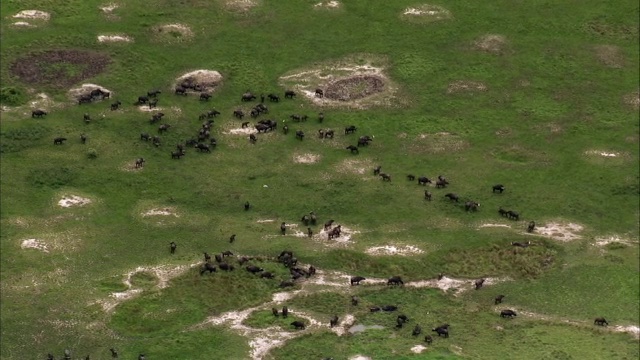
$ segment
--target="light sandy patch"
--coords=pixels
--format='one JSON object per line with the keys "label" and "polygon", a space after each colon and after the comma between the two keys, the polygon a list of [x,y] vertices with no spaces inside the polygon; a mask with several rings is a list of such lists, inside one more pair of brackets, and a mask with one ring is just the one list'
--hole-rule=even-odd
{"label": "light sandy patch", "polygon": [[49,251],[47,245],[42,240],[34,239],[26,239],[21,242],[21,248],[24,249],[34,249],[42,251],[46,253],[50,252]]}
{"label": "light sandy patch", "polygon": [[27,22],[22,21],[18,21],[11,24],[14,25],[12,26],[28,28],[29,27],[36,27],[36,26],[31,24]]}
{"label": "light sandy patch", "polygon": [[261,219],[263,220],[258,220],[255,222],[260,223],[270,223],[276,221],[272,219]]}
{"label": "light sandy patch", "polygon": [[381,246],[371,247],[365,250],[365,253],[372,255],[397,255],[406,256],[425,253],[424,251],[415,246],[411,245],[400,245],[396,246],[392,245],[387,245],[385,246]]}
{"label": "light sandy patch", "polygon": [[336,165],[336,171],[341,174],[345,173],[359,175],[370,175],[372,176],[363,177],[363,179],[374,179],[378,177],[373,176],[373,169],[375,166],[372,160],[368,159],[354,159],[348,158]]}
{"label": "light sandy patch", "polygon": [[341,7],[341,3],[340,2],[335,0],[330,0],[332,1],[322,1],[313,5],[315,9],[316,8],[321,8],[332,9],[336,9]]}
{"label": "light sandy patch", "polygon": [[[395,96],[399,87],[386,75],[386,68],[388,61],[387,57],[370,54],[357,54],[348,56],[338,60],[327,61],[302,69],[291,71],[279,78],[280,85],[296,92],[298,96],[303,96],[317,106],[334,107],[343,107],[359,109],[364,109],[374,106],[400,106],[404,103]],[[316,96],[316,88],[324,91],[324,97]]]}
{"label": "light sandy patch", "polygon": [[616,235],[611,235],[613,236],[605,237],[600,237],[595,239],[595,243],[593,243],[594,246],[598,246],[600,247],[605,246],[612,243],[618,243],[627,245],[631,245],[638,244],[638,241],[633,241],[626,239],[624,239]]}
{"label": "light sandy patch", "polygon": [[474,41],[474,47],[479,50],[491,53],[495,53],[497,54],[502,53],[507,45],[507,40],[505,36],[497,34],[487,34],[482,36]]}
{"label": "light sandy patch", "polygon": [[188,25],[176,23],[171,24],[165,24],[157,26],[152,28],[155,35],[160,39],[171,41],[183,41],[192,39],[194,36],[192,29]]}
{"label": "light sandy patch", "polygon": [[[458,296],[464,292],[468,291],[475,288],[475,280],[465,279],[457,279],[444,276],[441,280],[434,279],[410,282],[405,283],[405,286],[421,288],[426,287],[433,288],[437,288],[445,292],[452,290],[454,296]],[[505,277],[503,278],[485,278],[484,286],[494,285],[501,282],[511,281],[510,278]]]}
{"label": "light sandy patch", "polygon": [[293,155],[293,161],[297,163],[308,164],[310,164],[315,163],[319,161],[321,156],[317,154],[306,153],[306,154]]}
{"label": "light sandy patch", "polygon": [[598,45],[594,47],[595,54],[600,63],[607,67],[612,68],[624,68],[626,61],[625,56],[619,47],[612,45]]}
{"label": "light sandy patch", "polygon": [[[100,90],[104,92],[109,92],[112,99],[114,95],[112,91],[99,85],[95,84],[87,83],[88,84],[83,84],[79,87],[70,89],[67,94],[70,99],[76,104],[77,104],[79,98],[83,96],[88,95],[94,90]],[[98,97],[93,101],[98,101],[99,99]]]}
{"label": "light sandy patch", "polygon": [[416,345],[412,347],[411,350],[413,353],[417,353],[417,354],[421,353],[428,348],[424,347],[426,346],[420,345]]}
{"label": "light sandy patch", "polygon": [[13,16],[13,18],[28,19],[33,19],[44,20],[46,21],[50,19],[50,14],[46,12],[38,10],[23,10]]}
{"label": "light sandy patch", "polygon": [[137,106],[138,110],[144,112],[157,112],[162,111],[165,109],[161,107],[149,107],[149,105],[148,104],[144,104],[140,106]]}
{"label": "light sandy patch", "polygon": [[512,228],[510,227],[512,226],[505,224],[500,224],[488,223],[484,223],[486,224],[481,224],[478,228],[496,227]]}
{"label": "light sandy patch", "polygon": [[87,198],[85,198],[75,195],[69,195],[64,197],[58,201],[58,205],[62,207],[66,208],[74,206],[83,206],[88,204],[92,202],[92,200]]}
{"label": "light sandy patch", "polygon": [[566,242],[582,238],[580,237],[582,236],[577,233],[583,230],[583,226],[573,223],[550,223],[545,226],[536,226],[532,234],[540,235],[548,237],[557,240]]}
{"label": "light sandy patch", "polygon": [[353,314],[348,314],[339,320],[339,325],[332,328],[330,328],[330,330],[340,336],[347,334],[349,328],[354,325],[354,324],[356,320]]}
{"label": "light sandy patch", "polygon": [[255,134],[259,132],[254,128],[256,127],[247,127],[245,128],[233,128],[223,132],[223,134],[228,134],[239,135],[237,134],[246,135]]}
{"label": "light sandy patch", "polygon": [[[458,135],[446,132],[438,132],[436,133],[427,133],[418,135],[413,141],[405,141],[402,146],[409,152],[417,154],[433,154],[446,153],[463,150],[469,147],[469,143]],[[430,185],[435,186],[435,183]]]}
{"label": "light sandy patch", "polygon": [[181,217],[175,212],[177,211],[173,208],[168,207],[166,208],[156,208],[152,209],[140,214],[144,217],[153,216],[168,216]]}
{"label": "light sandy patch", "polygon": [[628,105],[637,110],[640,108],[640,91],[634,93],[628,94],[623,97],[623,102]]}
{"label": "light sandy patch", "polygon": [[132,160],[132,161],[127,162],[120,167],[120,170],[128,172],[134,172],[143,171],[141,170],[145,167],[138,167],[138,168],[135,166],[136,162],[136,160]]}
{"label": "light sandy patch", "polygon": [[236,11],[245,12],[250,10],[258,5],[259,5],[259,0],[220,0],[225,8],[229,10]]}
{"label": "light sandy patch", "polygon": [[372,360],[372,358],[363,355],[357,354],[359,355],[355,355],[349,358],[349,360]]}
{"label": "light sandy patch", "polygon": [[452,13],[447,9],[441,6],[435,5],[425,4],[417,5],[405,8],[401,14],[401,18],[412,21],[427,22],[431,22],[449,19],[453,18],[452,17]]}
{"label": "light sandy patch", "polygon": [[459,356],[464,356],[463,350],[460,346],[456,345],[451,345],[449,349],[455,354]]}
{"label": "light sandy patch", "polygon": [[99,35],[97,38],[98,42],[102,43],[109,42],[132,42],[133,40],[130,36],[124,35]]}
{"label": "light sandy patch", "polygon": [[596,155],[604,157],[616,157],[620,156],[620,153],[616,152],[607,151],[597,150],[589,150],[584,152],[587,155]]}
{"label": "light sandy patch", "polygon": [[[352,239],[354,235],[361,233],[362,232],[343,226],[341,228],[341,236],[331,239],[328,238],[328,232],[323,229],[318,233],[313,235],[312,239],[317,241],[326,246],[331,247],[342,247],[347,246],[355,242]],[[302,235],[307,236],[306,233]]]}
{"label": "light sandy patch", "polygon": [[112,3],[104,5],[98,8],[100,9],[100,10],[107,14],[109,14],[119,7],[119,5],[115,3]]}
{"label": "light sandy patch", "polygon": [[[178,77],[175,82],[172,89],[170,90],[172,94],[176,87],[186,81],[191,82],[194,84],[197,84],[201,86],[203,91],[206,92],[211,93],[217,89],[222,83],[223,77],[218,71],[212,70],[202,69],[192,71],[184,74]],[[196,92],[188,88],[187,93],[197,94],[199,97],[200,91]]]}
{"label": "light sandy patch", "polygon": [[449,84],[447,90],[447,94],[457,93],[464,92],[480,92],[487,91],[487,86],[481,82],[473,81],[458,80]]}

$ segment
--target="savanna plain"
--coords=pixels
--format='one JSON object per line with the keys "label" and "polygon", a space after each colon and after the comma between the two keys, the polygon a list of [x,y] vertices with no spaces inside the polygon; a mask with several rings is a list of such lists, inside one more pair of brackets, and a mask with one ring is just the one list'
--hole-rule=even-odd
{"label": "savanna plain", "polygon": [[[102,1],[4,0],[0,3],[0,199],[0,358],[8,360],[63,358],[74,359],[143,359],[336,359],[636,359],[640,356],[639,211],[639,7],[637,1],[471,1],[441,2],[341,0],[214,0]],[[204,273],[206,251],[216,271]],[[448,323],[448,337],[431,330]],[[387,279],[400,276],[405,284],[387,285]],[[297,264],[278,256],[290,250]],[[351,286],[354,275],[366,279]],[[313,212],[317,221],[302,221]],[[500,316],[509,309],[517,316]]]}

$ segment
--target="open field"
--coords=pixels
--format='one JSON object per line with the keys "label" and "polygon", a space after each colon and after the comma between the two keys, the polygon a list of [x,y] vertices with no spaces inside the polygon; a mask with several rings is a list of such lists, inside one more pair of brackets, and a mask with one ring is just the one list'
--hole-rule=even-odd
{"label": "open field", "polygon": [[[0,358],[9,360],[61,358],[67,348],[75,359],[111,359],[110,347],[125,359],[242,359],[637,359],[640,355],[640,251],[640,128],[640,53],[637,2],[549,2],[475,1],[420,3],[412,1],[374,2],[363,0],[321,1],[228,0],[140,1],[17,1],[0,2],[0,199]],[[290,270],[275,258],[284,250],[291,250],[302,268],[316,267],[317,273],[294,281],[293,287],[281,288],[280,282],[291,279]],[[234,254],[222,260],[236,270],[222,271],[201,274],[204,251],[214,256],[228,250]],[[195,137],[208,119],[214,120],[202,141],[211,152],[186,145],[184,157],[172,159],[177,145]],[[159,89],[156,108],[134,102],[152,89]],[[267,93],[278,95],[279,101],[264,100],[268,113],[248,115]],[[329,220],[342,227],[341,235],[331,240],[322,225]],[[247,265],[257,265],[275,276],[269,280],[244,270]],[[269,118],[278,125],[273,131],[257,132],[256,122]],[[190,79],[202,86],[177,96],[175,89]],[[367,134],[373,140],[353,152],[345,148]],[[450,323],[449,338],[439,337],[431,328]],[[498,208],[519,212],[518,220],[499,215]],[[390,276],[402,276],[404,286],[386,286]],[[302,215],[317,213],[317,224],[304,225]],[[439,174],[450,182],[444,189],[434,186]],[[410,319],[402,328],[395,328],[399,313]],[[360,286],[350,286],[350,276],[365,276]],[[369,310],[384,305],[398,306],[395,312]],[[142,133],[160,137],[157,144],[141,139]],[[476,211],[464,211],[467,201],[480,203]],[[606,317],[608,327],[594,326],[596,317]],[[505,308],[518,314],[512,319],[499,316]],[[319,131],[335,130],[334,137],[319,138]],[[288,318],[271,314],[287,306]],[[482,288],[474,290],[475,279],[486,278]],[[459,194],[459,203],[445,198],[447,193]],[[304,322],[305,330],[295,330],[292,321]],[[495,184],[504,184],[505,192],[491,192]],[[390,181],[373,174],[377,165]],[[257,99],[240,100],[249,89]],[[247,114],[241,120],[233,115],[236,109]],[[339,318],[337,326],[329,327],[334,314]],[[417,184],[422,175],[433,183]],[[290,115],[309,116],[300,122]],[[416,324],[423,332],[412,336]]]}

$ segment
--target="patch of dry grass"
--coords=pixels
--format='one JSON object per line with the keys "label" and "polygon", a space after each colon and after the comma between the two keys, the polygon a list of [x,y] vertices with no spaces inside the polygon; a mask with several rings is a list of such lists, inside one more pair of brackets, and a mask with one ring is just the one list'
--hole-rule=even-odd
{"label": "patch of dry grass", "polygon": [[482,36],[475,40],[473,44],[475,49],[486,52],[496,54],[500,54],[504,52],[508,44],[506,37],[504,35],[494,34],[487,34]]}
{"label": "patch of dry grass", "polygon": [[457,135],[445,132],[432,133],[434,134],[427,133],[418,135],[413,141],[408,141],[404,143],[406,150],[411,153],[418,154],[431,154],[446,153],[464,150],[469,147],[469,143]]}
{"label": "patch of dry grass", "polygon": [[596,57],[600,63],[607,67],[612,68],[622,68],[626,65],[626,60],[624,55],[619,47],[612,45],[594,45],[594,50]]}

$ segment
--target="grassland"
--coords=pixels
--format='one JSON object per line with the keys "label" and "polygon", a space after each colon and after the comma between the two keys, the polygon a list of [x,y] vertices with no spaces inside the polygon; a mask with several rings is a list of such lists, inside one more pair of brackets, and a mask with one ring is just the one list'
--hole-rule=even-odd
{"label": "grassland", "polygon": [[[313,326],[271,351],[265,359],[347,359],[357,354],[377,359],[638,359],[638,337],[612,330],[614,325],[639,326],[639,131],[638,98],[640,71],[637,2],[512,1],[432,3],[450,12],[440,20],[402,15],[415,1],[372,2],[364,0],[344,0],[338,8],[313,7],[317,1],[258,1],[250,10],[234,7],[232,1],[124,1],[108,12],[99,1],[1,1],[0,6],[0,73],[3,110],[0,114],[0,311],[0,359],[44,359],[49,351],[59,358],[65,348],[72,349],[75,358],[107,359],[112,346],[126,359],[145,353],[148,359],[249,359],[252,349],[241,331],[226,325],[193,327],[219,315],[269,304],[288,271],[269,260],[255,263],[276,274],[276,280],[259,279],[244,271],[198,275],[203,250],[213,254],[226,250],[249,256],[275,256],[285,249],[322,271],[383,278],[398,274],[408,281],[434,279],[440,272],[457,279],[492,277],[509,280],[458,294],[427,288],[388,289],[365,281],[359,288],[301,284],[306,292],[281,303],[327,324],[331,316],[352,314],[359,323],[386,327],[341,337],[323,327]],[[241,127],[231,110],[254,106],[239,101],[244,91],[284,94],[281,76],[347,60],[357,66],[375,61],[395,88],[389,104],[365,108],[323,107],[301,96],[271,104],[267,117],[282,121],[294,113],[310,115],[307,123],[287,123],[293,132],[260,134],[256,145],[228,130]],[[356,231],[347,245],[279,234],[279,222],[295,223],[310,210]],[[36,64],[43,75],[26,82],[11,70],[34,53],[50,50],[82,50],[105,62],[105,69],[43,60]],[[225,78],[208,103],[171,94],[176,77],[197,69],[217,70]],[[219,145],[210,155],[188,149],[184,159],[171,160],[175,144],[193,136],[202,122],[197,116],[213,107],[222,112],[212,128]],[[132,105],[137,97],[156,87],[162,90],[158,103],[171,127],[159,148],[138,139],[141,132],[156,133],[147,113]],[[567,242],[523,232],[530,219],[542,227],[555,223],[582,225],[577,238]],[[67,90],[87,82],[112,89],[113,99],[79,106],[68,98]],[[426,332],[443,322],[451,323],[451,338],[437,340],[418,355],[409,350],[423,339],[410,336],[415,323]],[[424,202],[423,187],[404,179],[409,173],[434,177],[443,173],[452,184],[445,190],[428,187],[435,199]],[[368,247],[411,244],[424,252],[408,256],[368,256]],[[394,329],[394,315],[368,312],[369,305],[396,304],[412,320],[401,330]],[[247,318],[244,324],[260,328],[288,324],[269,315],[270,305]],[[169,269],[131,275],[131,287],[143,289],[128,300],[117,301],[110,295],[130,289],[122,281],[138,267]],[[481,204],[479,212],[469,213],[442,198],[449,190]],[[354,156],[344,149],[362,135],[375,135],[373,143]],[[50,13],[49,20],[15,19],[10,16],[30,8]],[[63,208],[57,202],[69,194],[91,199],[88,205]],[[99,43],[96,37],[105,34],[129,35],[131,42]],[[496,212],[500,206],[521,212],[521,222],[508,221]],[[511,321],[497,316],[499,308],[516,308],[520,315]],[[147,210],[168,208],[178,216],[142,216]],[[166,24],[186,24],[191,32],[159,31]],[[386,183],[371,174],[377,164],[393,178]],[[601,315],[611,322],[609,329],[593,328],[592,320]],[[335,139],[317,139],[320,128],[337,130]],[[20,248],[25,239],[35,239],[47,249]],[[296,163],[296,155],[317,154],[315,163]],[[30,118],[35,106],[49,110],[45,119]],[[509,243],[530,241],[536,245],[515,251]],[[491,194],[491,186],[501,182],[507,187],[503,194]],[[139,156],[147,160],[142,171],[130,167]],[[600,246],[598,241],[612,236],[624,241]],[[506,294],[503,306],[492,305],[496,294]],[[346,125],[358,126],[355,135],[341,134]],[[122,100],[122,110],[109,111],[110,102]],[[59,135],[69,138],[62,147],[51,144]],[[308,134],[302,142],[293,137],[298,128]],[[354,309],[349,295],[358,295],[362,302]],[[171,240],[179,244],[175,255],[168,253]],[[84,112],[93,117],[89,125],[81,121]],[[322,125],[315,120],[318,112],[326,114]],[[87,144],[80,144],[80,133],[88,134]],[[43,92],[48,99],[30,105]],[[17,21],[29,22],[33,27],[12,25]],[[244,201],[251,201],[251,211],[243,211]],[[503,224],[511,227],[480,227],[484,224]]]}

